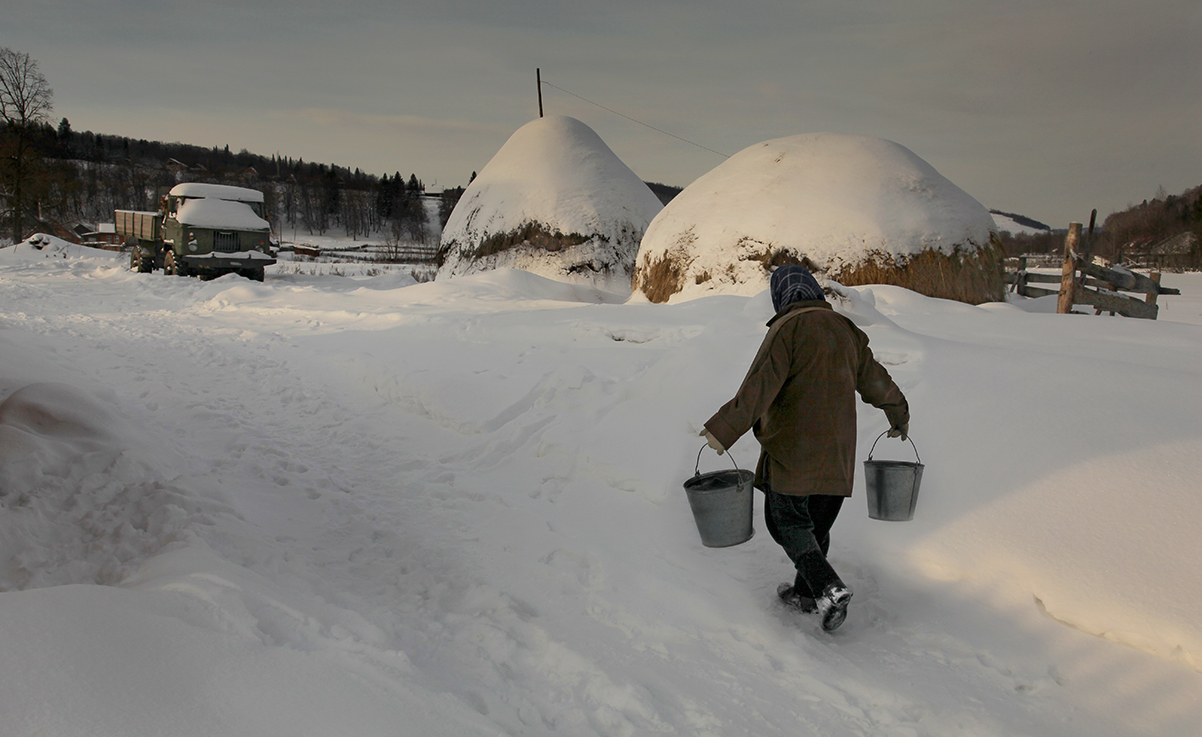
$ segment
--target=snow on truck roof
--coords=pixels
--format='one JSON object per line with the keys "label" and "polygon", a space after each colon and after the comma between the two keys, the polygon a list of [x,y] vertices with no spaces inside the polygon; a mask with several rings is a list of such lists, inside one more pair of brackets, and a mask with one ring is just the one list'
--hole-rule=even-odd
{"label": "snow on truck roof", "polygon": [[179,207],[176,217],[179,223],[199,228],[263,231],[270,230],[270,223],[255,214],[247,202],[238,202],[213,197],[186,199]]}
{"label": "snow on truck roof", "polygon": [[170,196],[189,198],[207,198],[252,203],[264,203],[264,194],[257,190],[233,186],[198,183],[183,183],[175,186],[169,192]]}

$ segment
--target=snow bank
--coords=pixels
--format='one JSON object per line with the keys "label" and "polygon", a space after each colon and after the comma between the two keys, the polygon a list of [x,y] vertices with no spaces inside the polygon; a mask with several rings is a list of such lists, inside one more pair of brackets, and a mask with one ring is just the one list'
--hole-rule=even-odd
{"label": "snow bank", "polygon": [[948,255],[974,251],[988,244],[995,225],[987,209],[906,148],[888,140],[823,132],[776,139],[746,148],[688,186],[662,210],[648,228],[638,255],[637,288],[656,301],[687,299],[714,293],[752,295],[766,288],[770,268],[782,256],[808,260],[816,270],[838,280],[839,273],[877,257],[900,265],[920,253],[932,251]]}
{"label": "snow bank", "polygon": [[74,585],[0,594],[5,625],[0,635],[1,703],[5,708],[5,730],[12,734],[77,734],[134,737],[284,734],[317,737],[335,734],[378,735],[497,735],[495,727],[453,697],[420,687],[409,659],[397,651],[380,651],[356,639],[362,624],[331,616],[332,608],[288,591],[221,558],[200,544],[160,554],[119,587]]}
{"label": "snow bank", "polygon": [[78,245],[48,234],[37,233],[22,242],[0,249],[0,260],[11,262],[35,262],[49,258],[74,259],[97,254],[97,249]]}
{"label": "snow bank", "polygon": [[218,499],[190,498],[155,472],[144,448],[113,408],[68,384],[32,383],[13,391],[0,405],[0,504],[5,511],[0,529],[0,591],[79,583],[118,584],[150,556],[171,543],[185,538],[189,526],[208,522],[207,515],[229,509]]}
{"label": "snow bank", "polygon": [[[897,328],[873,332],[873,351],[904,384],[913,409],[912,431],[926,465],[916,521],[896,528],[863,522],[853,526],[860,545],[881,551],[882,559],[905,560],[931,579],[1013,592],[1059,623],[1202,670],[1202,631],[1192,614],[1202,603],[1202,571],[1193,562],[1202,550],[1191,521],[1202,513],[1202,498],[1191,490],[1202,439],[1192,427],[1202,404],[1186,397],[1198,376],[1191,362],[1202,357],[1198,346],[1188,347],[1200,327],[1124,319],[1078,321],[1040,312],[1039,300],[1017,299],[1014,305],[954,306],[893,287],[852,289]],[[882,440],[888,458],[914,459],[909,447]],[[1114,355],[1113,345],[1140,346],[1141,357]],[[941,341],[964,341],[953,349]]]}
{"label": "snow bank", "polygon": [[614,154],[593,130],[580,121],[561,115],[534,120],[517,130],[463,193],[441,236],[439,279],[499,268],[517,268],[564,281],[593,284],[615,291],[628,292],[630,275],[642,234],[662,205],[646,185]]}
{"label": "snow bank", "polygon": [[[82,734],[119,737],[289,734],[319,736],[345,732],[378,735],[496,735],[496,727],[451,695],[425,687],[405,654],[387,646],[389,636],[354,612],[325,602],[296,578],[281,586],[246,568],[248,561],[277,567],[280,553],[232,507],[233,496],[210,474],[180,474],[181,451],[125,417],[116,392],[34,379],[50,376],[81,382],[80,372],[55,366],[25,345],[10,343],[4,321],[0,321],[0,554],[0,704],[7,734]],[[223,459],[203,463],[215,469]]]}

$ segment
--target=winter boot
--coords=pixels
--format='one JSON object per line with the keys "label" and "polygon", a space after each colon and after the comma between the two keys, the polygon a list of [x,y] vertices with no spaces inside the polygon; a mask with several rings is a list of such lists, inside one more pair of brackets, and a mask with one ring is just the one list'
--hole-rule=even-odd
{"label": "winter boot", "polygon": [[842,625],[846,618],[849,601],[853,593],[840,583],[832,583],[826,587],[823,593],[816,601],[816,607],[821,616],[821,626],[824,631],[830,632]]}
{"label": "winter boot", "polygon": [[818,610],[815,599],[798,592],[794,585],[786,583],[781,583],[777,590],[777,595],[786,605],[803,613],[809,614],[816,613]]}

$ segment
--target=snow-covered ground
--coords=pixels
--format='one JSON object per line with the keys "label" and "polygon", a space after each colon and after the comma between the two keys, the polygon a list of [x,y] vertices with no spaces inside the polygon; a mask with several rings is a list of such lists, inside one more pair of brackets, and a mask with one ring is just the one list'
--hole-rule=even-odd
{"label": "snow-covered ground", "polygon": [[[916,520],[902,524],[868,520],[861,481],[835,528],[832,560],[855,591],[847,623],[833,635],[774,603],[775,585],[791,577],[788,561],[756,517],[757,536],[735,549],[702,547],[680,484],[693,473],[701,422],[735,391],[771,313],[768,296],[716,296],[657,306],[509,270],[418,285],[404,272],[357,279],[269,270],[264,284],[229,276],[208,282],[128,271],[124,256],[81,248],[0,248],[0,733],[16,735],[878,735],[1189,735],[1202,725],[1202,543],[1196,529],[1202,514],[1202,275],[1165,275],[1184,295],[1164,298],[1160,321],[1056,315],[1049,299],[970,307],[888,287],[862,287],[840,308],[860,324],[912,403],[912,434],[926,467]],[[861,407],[861,458],[885,424],[880,412]],[[731,453],[742,467],[753,465],[756,445],[748,436]],[[910,445],[882,440],[876,456],[907,458]],[[702,471],[730,462],[705,452]]]}

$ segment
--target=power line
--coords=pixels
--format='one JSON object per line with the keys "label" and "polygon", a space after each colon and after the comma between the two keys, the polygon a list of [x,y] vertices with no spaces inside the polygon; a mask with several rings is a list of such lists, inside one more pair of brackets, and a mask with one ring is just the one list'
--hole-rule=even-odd
{"label": "power line", "polygon": [[583,97],[551,83],[545,80],[540,80],[541,84],[555,89],[614,114],[662,134],[726,158],[730,156],[720,152],[650,125],[615,110]]}

